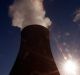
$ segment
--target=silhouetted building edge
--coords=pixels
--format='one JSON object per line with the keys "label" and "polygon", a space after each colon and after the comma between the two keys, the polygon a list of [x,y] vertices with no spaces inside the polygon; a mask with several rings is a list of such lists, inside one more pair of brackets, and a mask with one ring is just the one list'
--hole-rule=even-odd
{"label": "silhouetted building edge", "polygon": [[22,30],[21,35],[21,41],[20,50],[18,54],[17,58],[14,65],[13,66],[12,71],[11,69],[10,75],[59,75],[59,73],[53,58],[52,55],[50,47],[49,32],[50,31],[46,28],[40,25],[31,25],[26,27]]}

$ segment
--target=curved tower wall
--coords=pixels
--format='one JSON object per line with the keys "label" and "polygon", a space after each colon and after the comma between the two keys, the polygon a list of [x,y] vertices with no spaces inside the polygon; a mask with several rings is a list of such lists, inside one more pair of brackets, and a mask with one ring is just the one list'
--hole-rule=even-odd
{"label": "curved tower wall", "polygon": [[40,25],[31,25],[26,27],[22,30],[21,35],[21,41],[20,50],[18,54],[17,58],[14,65],[13,66],[12,71],[11,69],[10,75],[59,75],[59,73],[53,58],[52,55],[50,47],[49,32],[50,31],[46,28]]}

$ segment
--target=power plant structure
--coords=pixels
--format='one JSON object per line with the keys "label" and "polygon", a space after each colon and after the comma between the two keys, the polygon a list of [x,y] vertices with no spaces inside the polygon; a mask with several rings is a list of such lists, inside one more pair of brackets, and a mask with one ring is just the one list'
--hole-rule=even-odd
{"label": "power plant structure", "polygon": [[60,75],[56,65],[53,58],[51,51],[50,45],[49,34],[49,29],[45,27],[40,25],[34,24],[35,25],[30,25],[25,27],[21,32],[21,39],[20,50],[18,54],[17,58],[13,66],[9,75]]}

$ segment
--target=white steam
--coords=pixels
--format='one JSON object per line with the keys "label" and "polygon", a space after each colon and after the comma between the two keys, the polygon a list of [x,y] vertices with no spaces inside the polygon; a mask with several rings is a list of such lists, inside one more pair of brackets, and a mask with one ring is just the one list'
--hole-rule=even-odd
{"label": "white steam", "polygon": [[76,10],[78,11],[75,12],[75,15],[73,21],[74,22],[78,24],[80,24],[80,8]]}
{"label": "white steam", "polygon": [[18,27],[22,29],[27,26],[29,25],[36,24],[41,25],[48,28],[51,24],[51,22],[49,18],[45,17],[45,11],[43,7],[43,0],[15,0],[14,2],[10,7],[10,15],[12,18],[12,25]]}

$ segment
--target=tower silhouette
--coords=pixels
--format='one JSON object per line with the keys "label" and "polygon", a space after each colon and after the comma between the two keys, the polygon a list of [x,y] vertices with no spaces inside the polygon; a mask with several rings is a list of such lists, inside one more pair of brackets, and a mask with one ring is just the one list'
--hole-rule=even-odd
{"label": "tower silhouette", "polygon": [[17,58],[14,65],[13,66],[11,70],[10,75],[59,75],[59,73],[53,58],[52,55],[50,47],[49,38],[49,30],[46,28],[40,25],[30,25],[26,27],[22,30],[21,35],[21,41],[20,50],[18,54]]}

